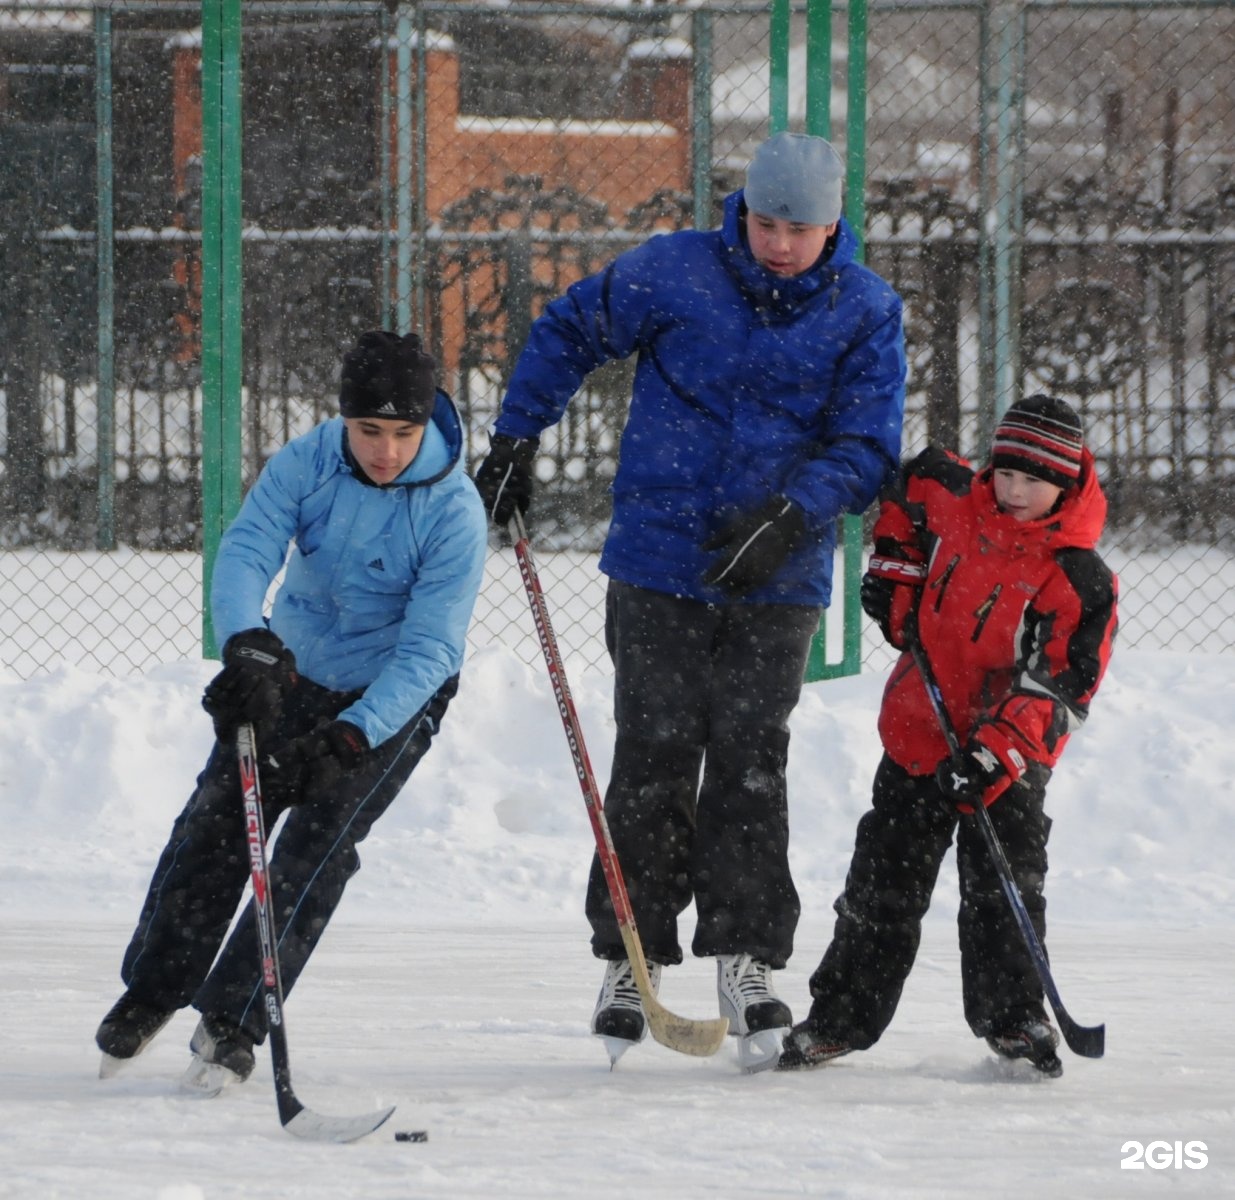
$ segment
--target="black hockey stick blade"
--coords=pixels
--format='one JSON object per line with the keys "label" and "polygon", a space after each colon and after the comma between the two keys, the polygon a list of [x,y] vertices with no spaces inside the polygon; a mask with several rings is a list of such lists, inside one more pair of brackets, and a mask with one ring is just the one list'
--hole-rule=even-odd
{"label": "black hockey stick blade", "polygon": [[1082,1057],[1098,1058],[1104,1055],[1105,1026],[1082,1026],[1072,1019],[1065,1009],[1046,956],[1015,882],[1012,870],[986,808],[979,804],[975,806],[974,817],[987,844],[1004,892],[1042,986],[1058,1022],[1064,1041],[1072,1052]]}
{"label": "black hockey stick blade", "polygon": [[1104,1056],[1105,1042],[1105,1025],[1083,1026],[1072,1019],[1061,1006],[1053,1008],[1065,1042],[1072,1051],[1079,1056],[1090,1058],[1100,1058]]}
{"label": "black hockey stick blade", "polygon": [[[1098,1058],[1104,1055],[1105,1025],[1083,1026],[1074,1021],[1065,1010],[1046,956],[1019,891],[1012,870],[986,808],[980,803],[974,806],[974,818],[987,845],[1002,888],[1044,991],[1050,1002],[1066,1045],[1080,1057]],[[916,632],[910,638],[909,649],[950,752],[953,756],[962,752],[959,740],[943,702],[942,692]]]}

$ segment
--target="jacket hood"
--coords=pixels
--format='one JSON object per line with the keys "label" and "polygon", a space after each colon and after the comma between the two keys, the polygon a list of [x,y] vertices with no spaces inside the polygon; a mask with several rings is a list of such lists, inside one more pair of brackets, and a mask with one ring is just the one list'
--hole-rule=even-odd
{"label": "jacket hood", "polygon": [[1094,549],[1104,528],[1108,505],[1097,476],[1095,460],[1088,448],[1083,448],[1081,471],[1077,486],[1067,490],[1058,509],[1036,521],[1022,522],[999,511],[995,501],[992,466],[988,465],[977,476],[972,493],[978,506],[978,518],[983,534],[1004,546],[1019,542],[1039,541],[1053,551],[1066,548]]}
{"label": "jacket hood", "polygon": [[844,217],[839,220],[836,236],[830,240],[831,252],[825,252],[811,268],[799,275],[788,278],[776,275],[762,267],[752,256],[744,232],[744,223],[747,210],[743,190],[726,197],[721,232],[726,252],[726,265],[744,291],[761,307],[777,310],[794,308],[817,293],[835,284],[842,269],[856,261],[857,239]]}

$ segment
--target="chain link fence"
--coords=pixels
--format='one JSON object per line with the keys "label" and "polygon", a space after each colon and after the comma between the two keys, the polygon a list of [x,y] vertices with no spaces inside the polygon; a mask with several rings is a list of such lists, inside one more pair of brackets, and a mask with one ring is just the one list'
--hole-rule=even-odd
{"label": "chain link fence", "polygon": [[[980,455],[1004,371],[1012,394],[1050,389],[1080,407],[1112,506],[1104,550],[1123,578],[1122,645],[1222,652],[1235,648],[1235,185],[1235,4],[999,3],[871,3],[867,52],[867,260],[905,296],[910,362],[905,454],[933,441]],[[423,332],[463,413],[474,467],[531,320],[572,282],[657,231],[710,224],[770,124],[768,5],[397,4],[250,2],[243,6],[244,480],[286,439],[334,412],[340,354],[360,330],[379,324]],[[201,652],[201,17],[198,3],[50,4],[0,0],[0,664],[24,677],[67,661],[121,673]],[[603,582],[595,572],[630,381],[629,363],[596,372],[542,445],[534,534],[565,652],[600,662]],[[475,620],[472,645],[516,642],[534,659],[519,581],[506,552],[495,552]],[[789,21],[788,121],[805,123],[807,11],[796,6]],[[846,149],[847,13],[836,10],[830,55],[833,140]],[[868,637],[864,661],[882,667],[886,652]]]}

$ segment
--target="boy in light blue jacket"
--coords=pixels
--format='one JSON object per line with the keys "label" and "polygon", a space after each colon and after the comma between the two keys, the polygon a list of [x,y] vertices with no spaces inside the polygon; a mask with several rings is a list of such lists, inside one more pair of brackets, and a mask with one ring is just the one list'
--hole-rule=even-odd
{"label": "boy in light blue jacket", "polygon": [[[254,1066],[253,1046],[265,1036],[255,928],[249,907],[223,944],[249,874],[235,739],[240,724],[255,725],[267,828],[290,809],[270,864],[283,985],[290,992],[360,863],[356,847],[399,792],[426,751],[457,688],[467,630],[483,573],[486,536],[483,506],[463,467],[461,423],[450,399],[434,386],[435,364],[414,336],[372,330],[344,357],[339,415],[286,445],[270,459],[222,539],[211,583],[211,611],[224,665],[202,698],[216,730],[216,745],[162,853],[121,969],[126,990],[96,1032],[106,1074],[141,1051],[176,1010],[190,1004],[203,1014],[190,1044],[196,1058],[190,1078],[206,1063],[245,1079]],[[262,616],[267,590],[286,563],[269,621]]]}

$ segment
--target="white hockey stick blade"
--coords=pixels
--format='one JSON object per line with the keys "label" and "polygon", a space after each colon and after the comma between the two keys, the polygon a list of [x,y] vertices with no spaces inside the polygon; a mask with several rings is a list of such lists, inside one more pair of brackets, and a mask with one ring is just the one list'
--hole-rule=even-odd
{"label": "white hockey stick blade", "polygon": [[352,1142],[373,1132],[386,1122],[395,1110],[395,1105],[362,1116],[352,1117],[335,1117],[325,1116],[303,1108],[283,1126],[287,1132],[303,1140],[340,1143]]}

